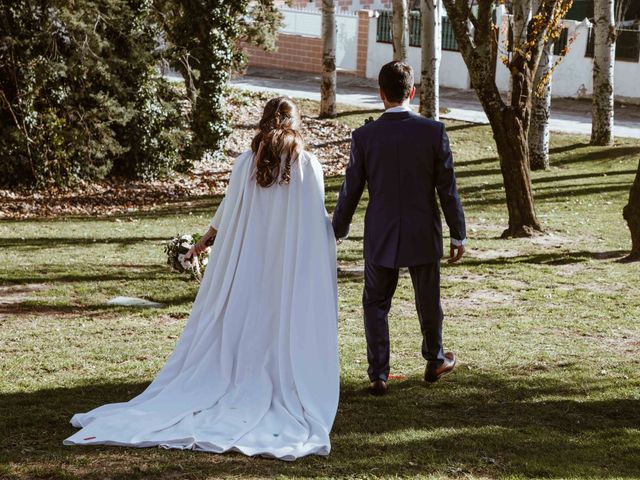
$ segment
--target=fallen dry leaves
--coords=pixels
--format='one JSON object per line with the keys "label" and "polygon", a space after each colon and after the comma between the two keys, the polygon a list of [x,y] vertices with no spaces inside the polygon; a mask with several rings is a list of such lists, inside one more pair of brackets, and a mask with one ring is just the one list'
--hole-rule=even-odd
{"label": "fallen dry leaves", "polygon": [[[19,219],[23,218],[85,215],[94,216],[113,215],[152,210],[176,202],[181,202],[193,197],[221,194],[225,191],[234,158],[249,148],[265,102],[258,96],[252,101],[233,105],[232,112],[233,131],[227,142],[227,156],[225,161],[202,161],[195,164],[191,171],[185,174],[175,173],[162,180],[150,182],[135,181],[123,179],[111,179],[93,183],[86,182],[69,189],[51,189],[45,192],[34,192],[26,190],[0,190],[0,219]],[[303,115],[303,137],[306,143],[306,149],[316,155],[323,165],[325,176],[341,175],[348,159],[351,128],[330,120],[323,120]]]}

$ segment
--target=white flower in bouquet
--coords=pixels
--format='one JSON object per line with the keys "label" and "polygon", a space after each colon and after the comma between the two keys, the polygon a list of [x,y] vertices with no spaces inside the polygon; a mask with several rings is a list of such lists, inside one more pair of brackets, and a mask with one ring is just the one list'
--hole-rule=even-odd
{"label": "white flower in bouquet", "polygon": [[177,235],[165,243],[164,250],[167,255],[167,264],[174,270],[180,273],[187,273],[196,280],[201,281],[205,269],[208,262],[208,256],[210,249],[208,248],[199,255],[186,258],[187,253],[193,245],[197,242],[200,237],[199,235],[193,235],[186,234],[182,235]]}

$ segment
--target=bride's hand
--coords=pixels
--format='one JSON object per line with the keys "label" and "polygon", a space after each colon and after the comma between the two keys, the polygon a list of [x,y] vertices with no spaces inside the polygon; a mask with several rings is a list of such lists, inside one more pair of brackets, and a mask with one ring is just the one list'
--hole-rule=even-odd
{"label": "bride's hand", "polygon": [[205,251],[208,247],[207,247],[205,238],[203,237],[194,245],[189,249],[184,258],[188,260],[196,256]]}
{"label": "bride's hand", "polygon": [[207,244],[211,238],[215,237],[217,233],[217,230],[211,226],[210,226],[209,230],[201,237],[199,241],[188,250],[184,257],[187,260],[207,250],[208,246]]}

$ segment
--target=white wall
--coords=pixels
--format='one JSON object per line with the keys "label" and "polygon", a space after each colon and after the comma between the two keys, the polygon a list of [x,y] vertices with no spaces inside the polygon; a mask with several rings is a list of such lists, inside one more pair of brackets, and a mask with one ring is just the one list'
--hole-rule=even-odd
{"label": "white wall", "polygon": [[[341,70],[355,71],[357,68],[357,49],[358,19],[357,14],[351,13],[336,13],[337,35],[336,62],[337,68]],[[284,14],[284,21],[280,31],[284,33],[300,35],[318,38],[321,37],[321,13],[318,9],[312,8],[301,9],[289,8],[283,8],[279,10]]]}
{"label": "white wall", "polygon": [[[465,89],[470,88],[470,80],[467,68],[459,52],[447,51],[443,51],[440,67],[439,78],[441,86],[454,88]],[[367,77],[373,79],[377,79],[379,71],[384,64],[390,62],[393,58],[393,49],[391,44],[387,43],[380,43],[376,41],[377,27],[377,19],[374,17],[370,19],[368,49],[366,72]],[[421,49],[417,47],[409,47],[408,56],[408,60],[414,71],[416,82],[419,82],[421,67]]]}
{"label": "white wall", "polygon": [[[569,97],[590,96],[592,92],[592,59],[585,56],[588,33],[588,26],[580,22],[566,20],[565,24],[569,29],[569,38],[575,37],[566,56],[562,60],[554,72],[552,82],[552,95],[560,97]],[[356,13],[338,13],[336,19],[338,32],[336,57],[338,69],[352,71],[357,70],[357,52],[358,18]],[[284,25],[281,32],[320,38],[321,34],[321,12],[314,8],[299,9],[291,8],[281,8],[284,18]],[[443,51],[440,69],[440,86],[463,89],[470,88],[470,78],[465,64],[459,52]],[[616,97],[640,98],[640,88],[638,84],[640,77],[640,62],[615,61],[615,93]],[[375,15],[369,19],[369,31],[366,76],[375,80],[382,65],[392,60],[393,53],[391,44],[376,42],[377,19]],[[499,89],[505,93],[508,89],[509,76],[507,68],[498,60],[496,71],[496,81]],[[417,81],[421,67],[420,48],[409,46],[408,59],[416,74]],[[503,15],[501,19],[499,48],[504,54],[509,15]]]}
{"label": "white wall", "polygon": [[[553,73],[552,80],[552,95],[558,97],[568,97],[577,98],[591,95],[593,91],[592,78],[592,58],[585,56],[588,38],[588,25],[575,21],[568,20],[563,23],[569,28],[568,39],[574,39],[566,55],[561,60]],[[640,77],[640,62],[615,61],[615,70],[614,93],[616,97],[640,98],[640,88],[637,84]],[[496,72],[496,81],[500,90],[507,92],[509,81],[507,68],[500,62]],[[504,15],[500,31],[500,44],[502,49],[506,36],[509,16]]]}

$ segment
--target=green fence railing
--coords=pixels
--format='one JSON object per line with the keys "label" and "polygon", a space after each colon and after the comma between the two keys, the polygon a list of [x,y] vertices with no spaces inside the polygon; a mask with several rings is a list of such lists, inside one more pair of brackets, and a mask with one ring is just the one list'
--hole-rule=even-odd
{"label": "green fence railing", "polygon": [[[615,52],[615,59],[620,61],[639,62],[640,60],[640,30],[618,29],[617,34]],[[594,53],[594,33],[592,28],[589,29],[586,51],[584,56],[588,57],[593,57]]]}
{"label": "green fence railing", "polygon": [[[392,43],[392,11],[379,11],[379,15],[377,19],[377,29],[376,38],[379,43]],[[409,18],[409,46],[421,47],[421,19],[419,11],[411,11]],[[442,50],[458,51],[459,48],[448,17],[442,17],[441,41],[442,41]]]}

